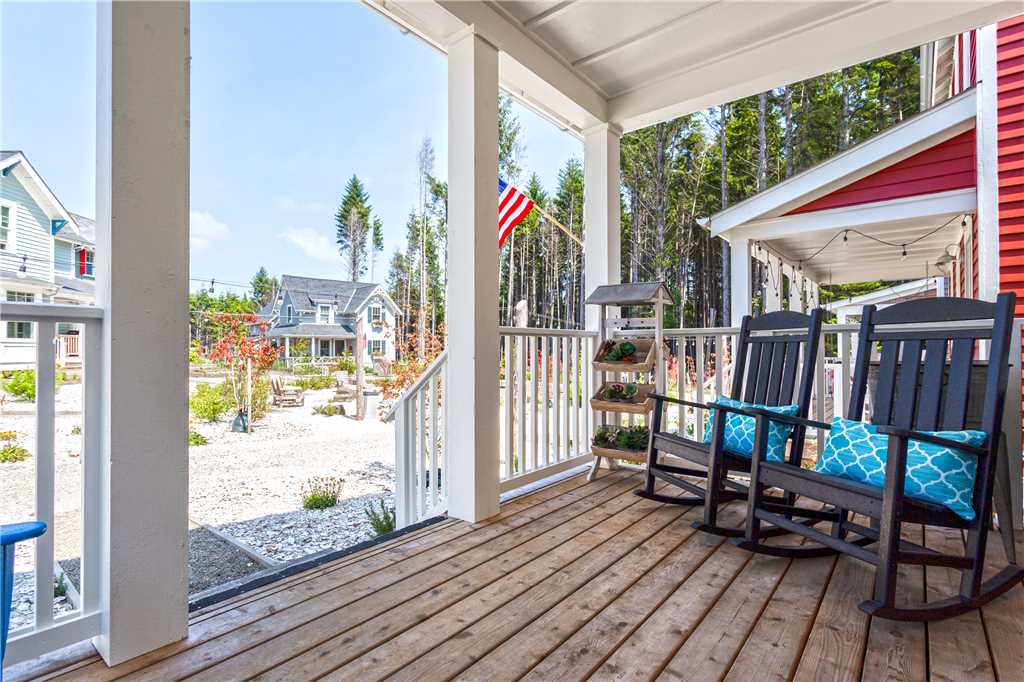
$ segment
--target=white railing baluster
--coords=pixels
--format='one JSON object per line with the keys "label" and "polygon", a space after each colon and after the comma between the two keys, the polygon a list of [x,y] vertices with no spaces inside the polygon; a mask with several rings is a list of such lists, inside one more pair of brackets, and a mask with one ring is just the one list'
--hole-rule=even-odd
{"label": "white railing baluster", "polygon": [[543,464],[546,468],[550,463],[550,425],[549,400],[550,396],[549,385],[549,349],[551,340],[547,337],[541,336],[539,340],[541,347],[542,399],[541,409],[542,415],[541,428],[541,434],[543,453]]}
{"label": "white railing baluster", "polygon": [[47,532],[35,540],[36,557],[35,576],[35,624],[37,629],[47,628],[53,621],[54,557],[55,451],[55,324],[52,320],[40,321],[35,324],[37,354],[36,381],[36,518],[47,524]]}
{"label": "white railing baluster", "polygon": [[572,337],[571,342],[572,376],[572,422],[573,426],[572,435],[572,451],[573,455],[581,454],[585,450],[581,447],[580,438],[580,420],[582,412],[581,406],[580,385],[580,341],[578,337]]}
{"label": "white railing baluster", "polygon": [[430,377],[429,387],[430,417],[429,441],[430,461],[430,472],[428,478],[430,485],[430,509],[432,515],[438,512],[440,478],[438,466],[438,408],[437,375]]}
{"label": "white railing baluster", "polygon": [[562,359],[564,382],[564,393],[565,399],[563,407],[562,448],[562,458],[566,459],[571,456],[570,441],[570,405],[571,395],[570,380],[571,372],[569,352],[570,340],[566,338],[561,339],[562,351]]}
{"label": "white railing baluster", "polygon": [[[695,393],[695,402],[703,404],[705,402],[704,393],[705,368],[704,359],[705,355],[704,346],[707,337],[700,336],[695,338],[695,374],[696,380]],[[703,441],[704,435],[704,422],[700,414],[695,414],[695,421],[694,432],[697,440]]]}
{"label": "white railing baluster", "polygon": [[538,338],[531,336],[528,340],[528,357],[530,396],[530,438],[529,443],[530,459],[530,467],[535,471],[538,467],[538,419],[539,415],[538,406],[537,346]]}
{"label": "white railing baluster", "polygon": [[526,425],[525,356],[526,336],[515,336],[516,371],[516,381],[515,385],[516,401],[515,427],[516,431],[516,462],[518,466],[514,468],[519,474],[527,470],[526,447],[526,440],[527,430]]}
{"label": "white railing baluster", "polygon": [[82,353],[82,505],[82,555],[80,583],[83,613],[88,614],[97,611],[100,605],[100,550],[101,478],[103,467],[101,459],[102,341],[102,324],[100,320],[90,320],[85,323]]}
{"label": "white railing baluster", "polygon": [[505,350],[505,381],[503,410],[504,414],[503,450],[504,456],[504,478],[511,478],[513,474],[513,460],[512,456],[514,416],[512,405],[513,396],[512,391],[512,338],[506,336],[504,340]]}
{"label": "white railing baluster", "polygon": [[552,364],[554,376],[553,421],[553,441],[554,461],[559,462],[562,456],[561,443],[561,380],[563,368],[561,362],[561,350],[562,340],[560,337],[552,338]]}

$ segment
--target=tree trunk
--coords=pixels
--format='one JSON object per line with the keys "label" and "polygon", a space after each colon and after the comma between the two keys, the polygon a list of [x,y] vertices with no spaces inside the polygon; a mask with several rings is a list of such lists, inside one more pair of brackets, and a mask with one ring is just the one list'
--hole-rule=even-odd
{"label": "tree trunk", "polygon": [[841,101],[840,124],[840,136],[839,145],[840,151],[845,150],[849,147],[851,136],[851,124],[849,76],[849,68],[844,68],[841,72]]}
{"label": "tree trunk", "polygon": [[[728,121],[728,115],[727,105],[720,105],[719,110],[720,136],[720,197],[721,211],[729,206],[728,184],[728,171],[726,129]],[[722,240],[721,247],[722,315],[723,325],[731,325],[731,250],[728,242]]]}
{"label": "tree trunk", "polygon": [[786,178],[790,177],[793,173],[793,103],[792,86],[786,86],[784,93],[784,135],[783,142],[784,174]]}
{"label": "tree trunk", "polygon": [[767,187],[767,145],[766,130],[767,108],[767,92],[761,92],[758,97],[758,151],[757,174],[757,192],[764,191]]}

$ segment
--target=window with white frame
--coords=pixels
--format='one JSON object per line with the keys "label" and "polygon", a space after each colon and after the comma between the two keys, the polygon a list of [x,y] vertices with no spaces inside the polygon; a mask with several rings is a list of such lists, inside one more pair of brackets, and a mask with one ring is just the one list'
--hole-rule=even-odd
{"label": "window with white frame", "polygon": [[12,215],[10,206],[6,205],[0,205],[0,250],[7,250],[10,248],[11,226]]}
{"label": "window with white frame", "polygon": [[386,346],[385,345],[385,340],[381,339],[370,339],[369,342],[369,351],[370,355],[384,355]]}
{"label": "window with white frame", "polygon": [[381,324],[384,319],[383,307],[379,305],[373,305],[369,307],[369,320],[371,324]]}
{"label": "window with white frame", "polygon": [[94,252],[83,248],[84,256],[80,256],[82,259],[82,276],[89,278],[94,277]]}
{"label": "window with white frame", "polygon": [[[32,323],[28,322],[14,321],[8,321],[6,327],[6,336],[11,339],[32,339]],[[6,302],[31,303],[35,302],[35,295],[31,293],[18,291],[8,291],[6,294]]]}
{"label": "window with white frame", "polygon": [[318,307],[317,318],[317,322],[323,324],[329,324],[330,320],[331,306],[328,304],[319,304]]}

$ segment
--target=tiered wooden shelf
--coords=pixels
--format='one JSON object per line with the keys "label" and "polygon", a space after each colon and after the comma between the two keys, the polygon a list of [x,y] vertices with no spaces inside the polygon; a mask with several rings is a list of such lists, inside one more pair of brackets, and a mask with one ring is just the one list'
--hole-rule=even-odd
{"label": "tiered wooden shelf", "polygon": [[[620,423],[622,414],[633,415],[650,415],[655,403],[651,394],[665,390],[665,373],[663,331],[664,305],[671,303],[671,295],[662,281],[599,286],[591,294],[584,303],[600,306],[599,349],[592,362],[593,369],[600,374],[599,387],[590,401],[592,409],[599,413],[597,424],[607,425],[611,414],[615,424]],[[610,467],[619,459],[636,460],[643,457],[643,452],[591,445],[591,451],[594,456],[590,477],[594,476],[603,458],[607,459]],[[626,361],[608,358],[609,353],[623,340],[616,337],[616,330],[653,330],[654,338],[628,339],[636,348]],[[609,317],[609,308],[632,308],[640,306],[654,306],[655,317]],[[611,384],[630,384],[637,383],[637,392],[631,400],[617,400],[608,398],[607,393]],[[624,381],[619,378],[623,375],[646,375],[646,381],[635,378]]]}

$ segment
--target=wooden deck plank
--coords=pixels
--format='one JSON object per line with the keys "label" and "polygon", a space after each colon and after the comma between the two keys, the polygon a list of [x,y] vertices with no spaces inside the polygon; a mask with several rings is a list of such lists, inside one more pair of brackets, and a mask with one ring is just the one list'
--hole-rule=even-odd
{"label": "wooden deck plank", "polygon": [[724,593],[732,589],[736,577],[752,558],[750,553],[724,542],[707,561],[658,608],[614,651],[594,673],[593,678],[598,680],[605,679],[644,681],[654,679],[667,664],[676,648],[689,636]]}
{"label": "wooden deck plank", "polygon": [[[681,600],[687,593],[695,596],[691,604],[699,613],[700,606],[712,601],[749,558],[746,552],[717,552],[724,538],[698,532],[629,588],[535,666],[523,679],[532,680],[581,679],[591,675],[620,644],[628,637],[673,593],[679,592]],[[732,505],[722,516],[722,523],[733,524],[739,520],[738,505]],[[679,613],[680,620],[687,619],[686,611]]]}
{"label": "wooden deck plank", "polygon": [[[553,572],[623,531],[637,533],[645,530],[645,516],[660,510],[657,504],[643,504],[630,487],[614,498],[528,541],[467,570],[456,573],[446,581],[417,592],[404,601],[401,597],[418,588],[415,578],[410,585],[398,584],[374,603],[338,610],[286,632],[256,648],[235,656],[195,676],[195,680],[215,680],[246,678],[263,672],[276,665],[289,663],[283,670],[267,675],[268,679],[307,679],[328,672],[428,619],[433,621],[427,636],[434,636],[452,625],[430,617],[460,602],[465,610],[495,608],[545,575]],[[653,520],[654,532],[673,520],[671,516]],[[399,638],[406,643],[413,638]],[[386,646],[395,649],[390,640]]]}
{"label": "wooden deck plank", "polygon": [[[953,618],[931,622],[928,626],[929,679],[933,682],[984,682],[996,679],[979,611],[973,611]],[[934,601],[957,594],[959,590],[960,572],[952,569],[930,566],[925,569],[928,600]],[[963,540],[959,531],[933,528],[925,528],[925,540],[928,547],[946,553],[962,553],[964,548]]]}
{"label": "wooden deck plank", "polygon": [[278,627],[289,629],[325,613],[372,594],[417,573],[455,559],[464,553],[476,550],[478,555],[503,551],[496,548],[528,539],[635,486],[636,473],[614,472],[593,482],[516,512],[435,545],[433,536],[422,546],[415,542],[326,574],[199,623],[191,628],[188,638],[109,669],[102,662],[85,670],[99,682],[115,679],[138,670],[140,679],[162,679],[167,670],[199,670],[252,646],[250,638],[260,632],[264,639],[279,634]]}
{"label": "wooden deck plank", "polygon": [[[1024,680],[1024,585],[1019,585],[983,608],[981,614],[988,640],[993,662],[998,679],[1002,682]],[[985,577],[989,578],[1007,565],[1007,560],[1002,544],[994,532],[989,537],[986,549],[986,558]],[[1016,531],[1017,557],[1024,557],[1024,532]]]}
{"label": "wooden deck plank", "polygon": [[794,561],[783,577],[724,679],[747,682],[754,679],[766,681],[788,681],[799,661],[806,639],[835,564],[835,558],[814,558]]}
{"label": "wooden deck plank", "polygon": [[466,679],[495,679],[503,676],[514,677],[525,673],[542,657],[678,547],[695,532],[691,525],[696,512],[689,508],[680,519],[620,559],[600,575],[576,587],[570,575],[556,576],[537,586],[507,607],[468,627],[452,639],[403,668],[391,679],[415,681],[435,676],[449,678],[462,673]]}
{"label": "wooden deck plank", "polygon": [[[927,648],[926,627],[924,623],[896,621],[882,618],[871,618],[869,634],[861,677],[862,682],[884,681],[889,682],[923,682],[927,675]],[[898,568],[897,598],[900,603],[923,603],[926,599],[923,567],[903,564]],[[917,525],[904,528],[902,537],[917,544],[923,544],[923,528]]]}
{"label": "wooden deck plank", "polygon": [[[459,641],[466,626],[502,609],[513,598],[525,605],[531,603],[526,593],[538,594],[547,590],[567,592],[588,582],[621,558],[677,520],[685,510],[667,508],[645,500],[643,506],[648,515],[641,520],[621,528],[617,534],[591,548],[563,546],[552,552],[540,566],[526,566],[515,576],[511,575],[489,586],[471,600],[467,600],[376,648],[325,678],[331,680],[362,680],[381,679],[454,637]],[[296,678],[280,677],[284,680]]]}
{"label": "wooden deck plank", "polygon": [[[661,681],[672,680],[704,680],[721,679],[729,669],[738,651],[743,645],[792,560],[764,555],[755,555],[743,569],[731,586],[719,599],[694,630],[676,650],[657,678]],[[782,541],[792,541],[791,536]]]}

